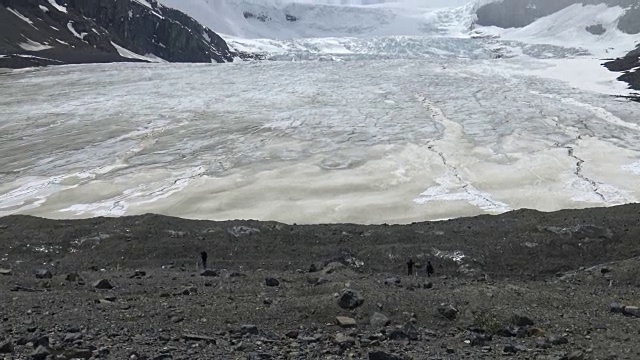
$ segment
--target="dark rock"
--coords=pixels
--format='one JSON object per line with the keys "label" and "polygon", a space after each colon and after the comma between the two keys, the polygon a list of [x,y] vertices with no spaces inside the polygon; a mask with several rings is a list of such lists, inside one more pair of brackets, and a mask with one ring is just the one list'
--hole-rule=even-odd
{"label": "dark rock", "polygon": [[509,353],[514,354],[518,352],[518,350],[514,345],[508,344],[503,348],[503,352],[505,353]]}
{"label": "dark rock", "polygon": [[212,337],[194,334],[184,334],[182,337],[186,340],[199,341],[203,341],[215,344],[216,343],[216,339]]}
{"label": "dark rock", "polygon": [[78,282],[82,280],[82,277],[77,273],[70,273],[66,275],[65,280],[71,282]]}
{"label": "dark rock", "polygon": [[9,340],[7,340],[3,342],[0,342],[0,354],[14,353],[14,347],[13,343]]}
{"label": "dark rock", "polygon": [[219,272],[215,270],[210,269],[206,269],[200,273],[201,276],[206,277],[215,277],[219,276]]}
{"label": "dark rock", "polygon": [[438,313],[450,320],[455,320],[457,316],[458,312],[458,310],[451,305],[447,304],[441,304],[441,305],[438,309]]}
{"label": "dark rock", "polygon": [[562,336],[561,336],[551,335],[548,340],[551,344],[556,345],[561,345],[568,344],[569,342],[567,338]]}
{"label": "dark rock", "polygon": [[93,287],[97,289],[113,289],[114,287],[109,280],[105,279],[101,279],[93,283]]}
{"label": "dark rock", "polygon": [[352,318],[348,317],[341,316],[337,316],[336,319],[337,324],[341,327],[346,328],[352,327],[356,327],[356,320]]}
{"label": "dark rock", "polygon": [[604,274],[610,273],[612,271],[611,268],[607,267],[602,267],[600,270],[601,273]]}
{"label": "dark rock", "polygon": [[47,347],[43,346],[38,346],[31,354],[31,358],[34,360],[45,360],[50,354],[51,356],[51,352]]}
{"label": "dark rock", "polygon": [[500,329],[497,333],[497,335],[505,337],[516,337],[517,335],[517,334],[516,330],[509,326],[508,327],[504,327]]}
{"label": "dark rock", "polygon": [[43,346],[48,348],[50,343],[49,336],[45,335],[37,337],[36,336],[33,340],[35,341],[32,341],[33,343],[34,348],[36,348],[40,346]]}
{"label": "dark rock", "polygon": [[331,274],[344,268],[345,267],[342,263],[338,262],[332,262],[328,264],[322,269],[322,273],[326,275]]}
{"label": "dark rock", "polygon": [[419,340],[419,335],[418,330],[413,322],[409,321],[410,322],[405,323],[402,329],[403,332],[409,340],[415,341]]}
{"label": "dark rock", "polygon": [[293,339],[297,339],[299,336],[299,332],[295,330],[294,330],[287,332],[285,335],[289,338]]}
{"label": "dark rock", "polygon": [[470,344],[473,346],[486,346],[492,339],[492,338],[491,334],[483,333],[471,333],[468,339],[469,341],[470,339]]}
{"label": "dark rock", "polygon": [[136,270],[134,274],[129,277],[132,279],[140,279],[146,276],[146,271]]}
{"label": "dark rock", "polygon": [[240,329],[240,333],[243,335],[247,334],[254,335],[258,335],[259,333],[259,331],[256,325],[242,325]]}
{"label": "dark rock", "polygon": [[65,350],[63,354],[66,358],[71,359],[88,359],[92,357],[93,356],[93,352],[91,350],[87,349],[81,349],[71,348],[73,349]]}
{"label": "dark rock", "polygon": [[334,342],[341,347],[344,348],[350,347],[355,345],[355,338],[339,333],[334,336]]}
{"label": "dark rock", "polygon": [[534,322],[527,316],[520,314],[514,314],[511,320],[513,325],[519,326],[521,327],[534,325]]}
{"label": "dark rock", "polygon": [[624,306],[623,310],[623,314],[628,315],[626,316],[640,317],[640,308],[639,308],[636,306]]}
{"label": "dark rock", "polygon": [[567,355],[566,359],[569,360],[584,360],[585,358],[585,356],[583,352],[581,351],[574,351]]}
{"label": "dark rock", "polygon": [[280,285],[280,284],[279,280],[276,279],[271,277],[267,277],[266,279],[265,277],[265,282],[266,286],[271,287],[276,287]]}
{"label": "dark rock", "polygon": [[390,320],[389,318],[382,314],[377,312],[376,312],[371,316],[370,321],[370,325],[376,328],[381,328],[389,325],[391,321]]}
{"label": "dark rock", "polygon": [[51,279],[52,277],[52,273],[47,269],[38,269],[35,274],[36,278],[41,279]]}
{"label": "dark rock", "polygon": [[83,334],[78,332],[76,333],[67,333],[64,337],[63,341],[66,342],[73,342],[79,340],[83,338]]}
{"label": "dark rock", "polygon": [[586,31],[593,35],[602,35],[606,33],[606,28],[601,24],[592,24],[594,25],[590,25],[585,28]]}
{"label": "dark rock", "polygon": [[384,284],[388,286],[391,285],[396,285],[396,286],[401,284],[401,279],[396,277],[392,277],[384,280]]}
{"label": "dark rock", "polygon": [[622,304],[618,303],[611,303],[610,306],[610,311],[614,313],[623,313],[624,306]]}
{"label": "dark rock", "polygon": [[434,288],[433,287],[433,283],[431,282],[427,282],[423,284],[423,288],[428,289]]}
{"label": "dark rock", "polygon": [[364,300],[357,290],[350,289],[343,289],[339,295],[338,300],[338,306],[344,309],[354,309],[360,306],[364,303]]}
{"label": "dark rock", "polygon": [[312,264],[311,263],[309,270],[310,273],[322,271],[321,270],[324,268],[325,264],[324,262],[316,262]]}
{"label": "dark rock", "polygon": [[400,356],[382,351],[378,350],[379,351],[375,351],[369,352],[368,356],[369,360],[403,360]]}
{"label": "dark rock", "polygon": [[536,341],[536,347],[543,349],[548,349],[552,347],[552,344],[545,338],[538,338]]}
{"label": "dark rock", "polygon": [[192,285],[184,287],[180,292],[180,295],[193,295],[197,294],[197,287]]}

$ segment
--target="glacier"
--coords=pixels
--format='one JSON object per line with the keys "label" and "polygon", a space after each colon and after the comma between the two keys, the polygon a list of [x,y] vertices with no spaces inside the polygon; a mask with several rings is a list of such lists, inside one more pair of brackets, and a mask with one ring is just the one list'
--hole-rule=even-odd
{"label": "glacier", "polygon": [[[547,211],[638,202],[640,195],[640,104],[621,97],[632,93],[600,64],[599,56],[634,40],[612,29],[607,42],[587,38],[574,44],[561,36],[540,32],[548,18],[521,30],[467,27],[469,10],[475,3],[459,2],[460,7],[444,7],[437,1],[416,16],[416,3],[350,1],[344,8],[327,1],[288,2],[272,0],[261,4],[271,11],[302,9],[331,17],[341,10],[359,14],[360,26],[321,28],[318,24],[300,29],[297,24],[233,21],[224,36],[234,48],[261,54],[272,61],[237,62],[229,64],[111,64],[66,66],[0,72],[0,215],[26,214],[55,218],[76,218],[156,213],[198,219],[254,219],[301,223],[408,223],[531,208]],[[613,26],[617,8],[572,7],[567,12],[591,11]],[[256,1],[194,0],[191,5],[257,6]],[[581,27],[588,16],[554,15],[566,20],[560,28],[564,34],[571,18]],[[389,26],[376,27],[376,20]],[[237,12],[219,12],[228,17]]]}

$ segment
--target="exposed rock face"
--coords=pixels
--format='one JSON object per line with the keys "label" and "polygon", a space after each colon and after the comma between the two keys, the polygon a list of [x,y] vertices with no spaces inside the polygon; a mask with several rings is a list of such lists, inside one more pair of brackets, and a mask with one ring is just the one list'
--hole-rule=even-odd
{"label": "exposed rock face", "polygon": [[489,3],[481,7],[477,10],[477,24],[484,26],[496,26],[504,28],[523,27],[528,25],[540,18],[554,13],[574,4],[605,4],[609,6],[620,6],[624,8],[629,8],[626,13],[621,19],[618,26],[621,31],[631,34],[640,33],[640,12],[638,0],[504,0],[502,1]]}
{"label": "exposed rock face", "polygon": [[636,90],[640,90],[640,46],[632,51],[624,57],[619,58],[605,63],[603,64],[611,71],[619,72],[623,73],[618,77],[618,80],[626,82],[629,84],[629,88]]}
{"label": "exposed rock face", "polygon": [[0,0],[0,56],[0,67],[16,67],[78,63],[126,61],[136,61],[121,56],[113,43],[141,55],[149,54],[171,62],[230,62],[234,56],[222,38],[183,13],[160,5],[154,0],[147,1],[150,7],[141,2],[130,0],[57,0],[57,7],[45,0]]}

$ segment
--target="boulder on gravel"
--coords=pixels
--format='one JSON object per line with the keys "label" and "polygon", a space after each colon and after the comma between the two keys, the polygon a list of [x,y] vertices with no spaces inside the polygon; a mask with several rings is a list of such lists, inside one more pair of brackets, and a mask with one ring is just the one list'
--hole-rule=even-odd
{"label": "boulder on gravel", "polygon": [[201,276],[206,277],[216,277],[220,274],[215,270],[209,269],[206,269],[200,273]]}
{"label": "boulder on gravel", "polygon": [[0,354],[14,353],[14,347],[13,343],[9,340],[2,342],[0,342]]}
{"label": "boulder on gravel", "polygon": [[342,269],[345,267],[342,263],[338,262],[332,262],[328,264],[322,269],[322,273],[326,275],[333,273]]}
{"label": "boulder on gravel", "polygon": [[276,287],[280,285],[280,281],[272,277],[267,277],[266,279],[265,277],[265,282],[266,286],[271,287]]}
{"label": "boulder on gravel", "polygon": [[354,309],[360,306],[364,303],[364,299],[357,290],[350,289],[343,289],[340,293],[338,299],[338,306],[344,309]]}
{"label": "boulder on gravel", "polygon": [[82,280],[82,278],[79,274],[74,272],[75,273],[70,273],[66,275],[65,280],[71,282],[77,282],[81,280]]}
{"label": "boulder on gravel", "polygon": [[34,360],[44,360],[49,356],[51,355],[51,351],[46,347],[41,345],[36,348],[31,354],[31,358]]}
{"label": "boulder on gravel", "polygon": [[530,326],[534,325],[533,319],[532,321],[530,317],[522,314],[514,314],[512,317],[512,324],[518,326],[522,327],[526,326]]}
{"label": "boulder on gravel", "polygon": [[640,317],[640,308],[636,306],[624,306],[623,309],[623,314],[627,315],[628,316]]}
{"label": "boulder on gravel", "polygon": [[376,328],[381,328],[386,326],[390,324],[390,319],[386,316],[380,313],[376,312],[371,316],[370,321],[370,325]]}
{"label": "boulder on gravel", "polygon": [[352,318],[348,317],[341,316],[337,316],[336,319],[337,323],[340,327],[347,328],[352,327],[356,327],[356,320]]}
{"label": "boulder on gravel", "polygon": [[368,356],[369,360],[403,360],[400,356],[382,351],[378,350],[379,351],[375,351],[369,352]]}
{"label": "boulder on gravel", "polygon": [[114,287],[109,280],[105,279],[100,279],[93,283],[93,287],[97,289],[113,289]]}
{"label": "boulder on gravel", "polygon": [[446,318],[450,320],[455,320],[459,311],[456,308],[449,304],[441,304],[441,305],[438,309],[438,313]]}
{"label": "boulder on gravel", "polygon": [[35,274],[36,278],[41,279],[51,279],[52,277],[52,273],[47,269],[38,269]]}

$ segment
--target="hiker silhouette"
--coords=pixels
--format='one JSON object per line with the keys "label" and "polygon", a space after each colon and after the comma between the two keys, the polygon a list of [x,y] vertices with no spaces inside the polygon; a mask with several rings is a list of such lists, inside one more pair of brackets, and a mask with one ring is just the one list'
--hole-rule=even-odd
{"label": "hiker silhouette", "polygon": [[203,269],[207,269],[207,258],[208,256],[206,251],[202,251],[200,254],[201,256],[203,267]]}
{"label": "hiker silhouette", "polygon": [[407,263],[408,271],[408,275],[412,275],[413,274],[413,270],[414,264],[415,264],[411,258],[410,258],[408,262]]}
{"label": "hiker silhouette", "polygon": [[432,274],[434,274],[434,269],[431,263],[431,261],[428,261],[427,266],[427,276],[430,277],[431,277]]}

